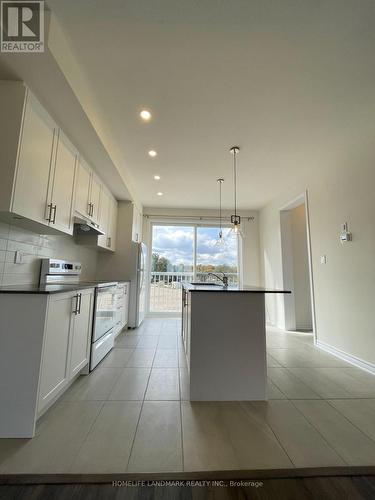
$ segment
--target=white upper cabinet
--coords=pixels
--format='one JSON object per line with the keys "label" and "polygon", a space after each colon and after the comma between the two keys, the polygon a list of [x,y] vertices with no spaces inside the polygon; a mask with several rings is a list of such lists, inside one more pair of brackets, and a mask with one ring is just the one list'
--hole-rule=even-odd
{"label": "white upper cabinet", "polygon": [[31,223],[30,229],[37,229],[41,232],[50,232],[48,228],[49,222],[46,218],[46,211],[47,199],[51,182],[51,171],[57,139],[57,126],[40,104],[21,82],[0,82],[0,89],[0,160],[2,181],[0,185],[0,213],[1,219],[11,223],[26,226]]}
{"label": "white upper cabinet", "polygon": [[100,222],[100,200],[101,194],[102,184],[99,178],[93,173],[91,181],[90,197],[91,209],[91,220],[97,224],[101,223]]}
{"label": "white upper cabinet", "polygon": [[96,224],[100,224],[101,218],[101,213],[100,215],[102,200],[101,201],[102,193],[102,183],[98,177],[83,158],[80,158],[78,167],[77,180],[74,209],[78,214],[87,218]]}
{"label": "white upper cabinet", "polygon": [[26,101],[26,102],[20,146],[16,179],[12,206],[12,210],[19,215],[29,218],[39,223],[47,225],[49,221],[46,218],[46,208],[47,196],[50,180],[50,173],[52,162],[54,147],[57,135],[57,127],[38,102],[29,92]]}
{"label": "white upper cabinet", "polygon": [[108,246],[110,250],[115,251],[116,247],[117,219],[118,221],[118,204],[116,200],[112,197],[111,198],[110,202],[109,225],[109,235]]}
{"label": "white upper cabinet", "polygon": [[142,240],[142,214],[138,209],[134,203],[133,205],[133,214],[132,235],[132,240],[137,243],[140,243]]}
{"label": "white upper cabinet", "polygon": [[91,212],[90,195],[91,179],[92,173],[90,168],[84,160],[80,158],[78,163],[77,172],[76,192],[75,197],[75,211],[80,215],[86,217],[90,217]]}
{"label": "white upper cabinet", "polygon": [[101,194],[100,224],[100,228],[105,234],[98,237],[98,246],[105,249],[113,251],[115,250],[116,237],[117,223],[117,202],[109,192],[103,187]]}
{"label": "white upper cabinet", "polygon": [[63,132],[59,130],[57,145],[56,156],[54,168],[51,195],[47,205],[48,211],[48,216],[49,224],[61,231],[69,234],[73,234],[73,206],[74,184],[76,165],[77,153],[75,149],[65,136]]}
{"label": "white upper cabinet", "polygon": [[0,158],[1,172],[0,195],[0,220],[23,227],[41,234],[73,234],[75,214],[103,227],[106,234],[105,238],[101,238],[100,246],[114,251],[115,231],[117,212],[116,203],[99,178],[82,158],[78,159],[78,152],[42,106],[22,82],[8,81],[0,81]]}
{"label": "white upper cabinet", "polygon": [[21,82],[1,82],[0,87],[0,135],[1,139],[0,158],[3,181],[0,188],[0,216],[2,220],[34,230],[43,234],[63,232],[69,234],[73,234],[72,208],[75,174],[76,152],[62,132],[38,101]]}
{"label": "white upper cabinet", "polygon": [[110,196],[109,192],[104,188],[101,193],[101,200],[100,221],[100,225],[99,223],[100,230],[104,232],[104,235],[100,235],[98,238],[98,245],[103,248],[108,248],[108,240],[109,220],[110,200]]}

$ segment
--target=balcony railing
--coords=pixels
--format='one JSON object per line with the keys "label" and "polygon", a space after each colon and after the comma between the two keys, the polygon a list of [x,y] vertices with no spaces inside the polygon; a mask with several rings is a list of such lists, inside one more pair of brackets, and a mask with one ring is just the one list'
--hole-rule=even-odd
{"label": "balcony railing", "polygon": [[[181,291],[183,282],[190,282],[194,281],[207,283],[212,282],[217,282],[216,278],[206,272],[197,272],[194,279],[194,272],[151,272],[150,299],[150,312],[177,312],[181,311]],[[227,273],[229,284],[236,284],[238,280],[238,276],[237,273]]]}

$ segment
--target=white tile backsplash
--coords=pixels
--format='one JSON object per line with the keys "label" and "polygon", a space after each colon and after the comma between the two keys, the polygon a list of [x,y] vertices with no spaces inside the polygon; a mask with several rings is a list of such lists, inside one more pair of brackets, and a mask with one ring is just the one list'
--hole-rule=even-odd
{"label": "white tile backsplash", "polygon": [[[58,258],[72,260],[82,262],[83,266],[81,280],[91,280],[95,279],[97,262],[97,250],[88,248],[76,244],[73,237],[63,235],[59,236],[53,235],[41,235],[13,226],[0,222],[0,285],[6,285],[29,284],[37,284],[39,279],[40,258]],[[14,264],[16,250],[22,252],[22,264]]]}

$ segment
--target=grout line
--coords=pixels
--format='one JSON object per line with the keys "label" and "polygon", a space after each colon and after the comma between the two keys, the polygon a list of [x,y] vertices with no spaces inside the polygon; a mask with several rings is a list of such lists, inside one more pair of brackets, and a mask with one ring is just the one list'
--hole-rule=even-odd
{"label": "grout line", "polygon": [[327,404],[328,404],[345,419],[362,434],[368,439],[374,443],[375,443],[375,438],[374,438],[370,436],[356,424],[350,420],[351,419],[344,414],[336,407],[331,403],[332,397],[331,400],[325,400]]}
{"label": "grout line", "polygon": [[[92,430],[102,411],[103,411],[104,405],[106,401],[105,400],[101,400],[101,405],[99,410],[97,414],[92,423],[87,430],[87,431],[81,445],[76,452],[69,463],[68,470],[71,470],[75,461],[88,438],[88,437]],[[85,402],[83,401],[77,401],[80,402]],[[74,473],[74,471],[71,472]]]}
{"label": "grout line", "polygon": [[144,405],[148,387],[153,367],[153,363],[156,355],[156,348],[155,350],[153,360],[150,369],[149,375],[147,381],[146,387],[144,392],[140,410],[135,430],[129,454],[128,460],[126,466],[125,471],[128,471],[129,466],[133,451],[136,437],[138,430],[141,417]]}
{"label": "grout line", "polygon": [[313,429],[315,429],[317,433],[321,436],[328,446],[330,448],[343,460],[344,464],[349,465],[350,465],[341,455],[335,448],[333,445],[331,445],[324,435],[321,432],[314,424],[314,423],[310,421],[298,407],[294,404],[293,400],[290,400],[290,402],[293,406]]}
{"label": "grout line", "polygon": [[[289,454],[280,440],[273,428],[271,424],[267,421],[266,417],[262,417],[264,418],[264,422],[269,428],[271,432],[274,436],[277,442],[286,455],[290,461],[293,467],[296,468],[296,466],[293,461]],[[241,401],[240,404],[243,408],[246,414],[250,416],[251,416],[247,410],[247,407]],[[254,407],[254,411],[257,413],[256,409]],[[251,401],[250,404],[252,403]]]}

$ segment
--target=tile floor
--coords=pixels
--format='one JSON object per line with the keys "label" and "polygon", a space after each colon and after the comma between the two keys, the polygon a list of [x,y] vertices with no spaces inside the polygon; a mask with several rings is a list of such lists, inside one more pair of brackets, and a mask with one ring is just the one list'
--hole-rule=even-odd
{"label": "tile floor", "polygon": [[180,337],[180,322],[176,319],[147,319],[139,330],[123,333],[118,337],[115,348],[91,375],[80,377],[38,423],[36,438],[29,440],[0,439],[0,473],[106,473],[281,468],[354,465],[375,465],[375,377],[352,366],[314,347],[311,335],[283,332],[269,327],[267,335],[269,390],[269,402],[189,403],[188,398],[188,374]]}

